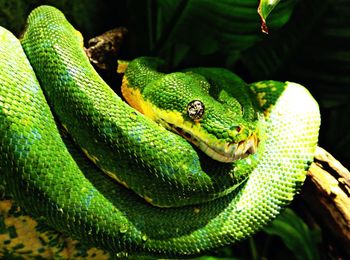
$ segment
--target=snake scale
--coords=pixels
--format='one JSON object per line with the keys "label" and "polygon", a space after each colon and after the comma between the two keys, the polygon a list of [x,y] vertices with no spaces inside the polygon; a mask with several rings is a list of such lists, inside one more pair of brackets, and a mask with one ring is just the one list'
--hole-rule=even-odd
{"label": "snake scale", "polygon": [[[287,82],[263,81],[247,85],[254,96],[264,119],[259,118],[263,123],[264,149],[231,164],[213,163],[180,136],[168,131],[130,107],[107,86],[91,66],[82,47],[83,43],[80,35],[68,22],[60,11],[50,6],[40,6],[29,15],[26,29],[20,41],[4,28],[0,30],[0,162],[1,182],[8,194],[32,216],[40,219],[55,229],[92,246],[98,247],[113,253],[177,256],[193,255],[247,238],[275,218],[284,207],[289,204],[305,179],[308,167],[312,161],[317,142],[320,119],[318,105],[306,89],[295,83]],[[134,73],[126,71],[127,81],[132,82]],[[137,73],[136,77],[152,77],[146,70],[143,76]],[[65,135],[66,130],[81,150]],[[248,178],[242,169],[249,171]],[[140,197],[131,190],[135,188]],[[157,207],[149,203],[166,207]]]}

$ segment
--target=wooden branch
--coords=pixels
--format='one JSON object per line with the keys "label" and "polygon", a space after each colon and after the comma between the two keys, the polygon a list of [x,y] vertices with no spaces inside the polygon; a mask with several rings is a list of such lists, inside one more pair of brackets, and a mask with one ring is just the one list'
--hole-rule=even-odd
{"label": "wooden branch", "polygon": [[123,41],[127,33],[127,29],[123,27],[117,27],[91,39],[88,42],[88,46],[85,50],[88,57],[91,63],[98,68],[104,70],[110,69],[115,71],[117,67],[117,62],[120,49]]}
{"label": "wooden branch", "polygon": [[346,254],[350,257],[350,172],[338,161],[330,154],[321,147],[317,147],[315,159],[308,172],[308,177],[302,191],[302,196],[308,205],[314,217],[322,227],[324,237],[327,237],[327,233],[331,235],[344,252]]}

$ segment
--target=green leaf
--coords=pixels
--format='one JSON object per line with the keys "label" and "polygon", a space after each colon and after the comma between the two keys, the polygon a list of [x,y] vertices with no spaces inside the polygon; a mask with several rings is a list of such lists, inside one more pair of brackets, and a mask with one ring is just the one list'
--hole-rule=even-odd
{"label": "green leaf", "polygon": [[[273,77],[280,72],[293,57],[299,57],[301,48],[306,39],[312,34],[312,32],[320,21],[325,13],[329,5],[327,1],[321,2],[317,0],[306,0],[296,6],[295,11],[287,24],[281,29],[272,33],[262,41],[256,44],[250,48],[242,52],[240,59],[244,65],[254,81]],[[297,70],[299,68],[294,66],[293,70]],[[315,8],[316,4],[318,8]]]}
{"label": "green leaf", "polygon": [[260,0],[259,6],[258,8],[258,12],[260,16],[262,24],[261,26],[261,30],[266,33],[268,33],[268,28],[266,24],[266,20],[269,15],[271,12],[276,6],[280,1],[281,0]]}
{"label": "green leaf", "polygon": [[[130,7],[130,11],[136,17],[143,17],[146,9],[148,13],[146,21],[138,20],[138,23],[133,23],[133,28],[129,28],[129,32],[139,32],[135,36],[135,42],[140,43],[140,48],[147,52],[145,49],[145,42],[149,48],[149,52],[153,55],[162,57],[175,67],[202,66],[226,66],[234,63],[238,60],[240,52],[254,45],[262,40],[265,36],[260,29],[260,19],[257,12],[258,4],[258,0],[224,0],[220,1],[202,0],[165,0],[156,2],[148,1],[149,5],[144,3],[141,9],[139,1],[131,1]],[[269,24],[274,31],[282,27],[289,19],[295,4],[299,0],[285,0],[279,4],[269,18]],[[136,40],[136,37],[142,35],[143,39]],[[148,32],[148,35],[142,32]]]}
{"label": "green leaf", "polygon": [[317,248],[317,244],[321,241],[321,235],[320,230],[311,230],[302,219],[295,214],[291,209],[287,208],[268,226],[264,228],[264,232],[270,235],[275,235],[281,238],[286,246],[293,252],[297,259],[303,260],[308,259],[320,259]]}
{"label": "green leaf", "polygon": [[223,257],[207,256],[203,256],[195,258],[192,260],[242,260],[239,258],[235,258],[231,257],[227,258]]}

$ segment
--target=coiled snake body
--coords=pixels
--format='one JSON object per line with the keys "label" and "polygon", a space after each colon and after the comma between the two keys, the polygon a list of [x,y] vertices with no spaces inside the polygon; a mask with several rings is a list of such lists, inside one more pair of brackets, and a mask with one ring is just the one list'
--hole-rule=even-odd
{"label": "coiled snake body", "polygon": [[[296,83],[265,81],[249,85],[250,90],[255,96],[261,113],[265,115],[262,134],[264,140],[261,151],[224,166],[205,157],[182,138],[166,130],[126,105],[102,80],[93,69],[83,51],[81,38],[58,10],[47,5],[34,10],[29,16],[26,30],[20,42],[5,29],[0,29],[0,167],[1,179],[6,191],[32,216],[39,217],[54,228],[86,243],[113,252],[160,255],[192,255],[246,238],[268,223],[291,201],[305,179],[305,173],[312,160],[317,141],[320,120],[318,106],[306,89]],[[62,125],[79,145],[89,161],[75,147],[69,138],[60,136],[51,109]],[[117,184],[113,178],[128,187],[135,190],[141,197],[129,189]],[[134,73],[129,73],[127,80],[131,82]],[[154,204],[171,208],[155,207],[144,200]],[[145,73],[134,77],[150,77]],[[112,177],[101,174],[100,169]]]}

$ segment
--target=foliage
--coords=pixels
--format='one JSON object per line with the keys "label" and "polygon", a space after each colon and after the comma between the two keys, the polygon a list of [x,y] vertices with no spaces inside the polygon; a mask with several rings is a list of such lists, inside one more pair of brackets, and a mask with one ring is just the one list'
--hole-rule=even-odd
{"label": "foliage", "polygon": [[319,259],[320,256],[317,250],[317,244],[321,242],[321,238],[320,229],[312,230],[308,228],[304,221],[300,218],[290,209],[287,209],[279,215],[279,217],[272,222],[271,225],[267,226],[264,230],[267,234],[279,236],[283,241],[286,246],[294,253],[296,258],[301,260],[304,259]]}

